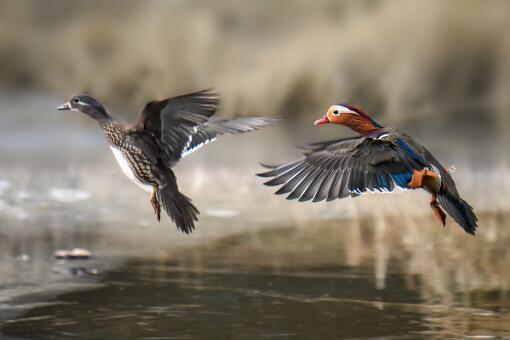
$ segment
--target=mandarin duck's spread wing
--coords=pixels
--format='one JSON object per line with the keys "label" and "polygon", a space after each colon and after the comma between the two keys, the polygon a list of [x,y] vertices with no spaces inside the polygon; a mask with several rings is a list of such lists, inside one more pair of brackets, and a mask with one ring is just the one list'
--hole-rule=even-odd
{"label": "mandarin duck's spread wing", "polygon": [[411,180],[414,170],[422,170],[426,165],[416,159],[406,150],[394,140],[383,140],[361,137],[314,144],[310,145],[303,158],[290,163],[275,167],[259,176],[274,178],[264,184],[272,186],[281,186],[276,194],[289,194],[287,198],[302,201],[312,200],[316,202],[326,199],[330,200],[363,193],[367,191],[392,191],[395,184],[403,188]]}
{"label": "mandarin duck's spread wing", "polygon": [[142,139],[153,138],[159,147],[161,152],[161,157],[167,166],[172,166],[180,159],[182,154],[187,148],[191,140],[191,136],[197,131],[199,125],[207,121],[210,117],[214,115],[219,104],[219,100],[217,94],[211,90],[205,90],[158,101],[154,101],[147,104],[138,119],[129,129],[130,133]]}
{"label": "mandarin duck's spread wing", "polygon": [[182,156],[183,157],[193,152],[206,144],[215,140],[220,135],[229,133],[234,134],[254,131],[267,126],[274,124],[280,120],[276,118],[262,117],[250,117],[224,118],[213,117],[197,127],[187,146],[183,151]]}

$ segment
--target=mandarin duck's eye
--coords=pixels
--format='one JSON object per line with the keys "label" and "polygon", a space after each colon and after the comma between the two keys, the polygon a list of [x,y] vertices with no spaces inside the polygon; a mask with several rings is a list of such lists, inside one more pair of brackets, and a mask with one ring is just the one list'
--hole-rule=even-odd
{"label": "mandarin duck's eye", "polygon": [[74,98],[73,101],[75,103],[79,103],[79,99],[78,98]]}
{"label": "mandarin duck's eye", "polygon": [[333,115],[337,116],[338,114],[339,116],[339,111],[335,109],[334,111],[333,109]]}

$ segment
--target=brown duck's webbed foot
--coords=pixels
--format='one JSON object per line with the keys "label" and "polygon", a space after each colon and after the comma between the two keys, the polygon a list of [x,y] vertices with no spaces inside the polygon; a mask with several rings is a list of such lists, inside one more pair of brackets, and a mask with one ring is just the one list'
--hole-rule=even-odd
{"label": "brown duck's webbed foot", "polygon": [[154,212],[157,218],[158,222],[160,221],[161,209],[160,203],[159,202],[157,198],[157,188],[154,188],[152,193],[150,197],[150,201],[154,210]]}
{"label": "brown duck's webbed foot", "polygon": [[444,212],[441,208],[437,200],[437,196],[433,194],[430,203],[430,205],[434,213],[434,214],[441,224],[444,226],[446,225],[446,215]]}

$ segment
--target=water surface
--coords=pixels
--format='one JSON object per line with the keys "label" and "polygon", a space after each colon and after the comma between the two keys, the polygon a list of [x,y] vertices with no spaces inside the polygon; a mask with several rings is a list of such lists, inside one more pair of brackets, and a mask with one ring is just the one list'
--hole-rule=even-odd
{"label": "water surface", "polygon": [[[359,339],[404,339],[510,337],[510,295],[506,285],[510,280],[507,273],[491,273],[500,276],[501,284],[488,289],[493,278],[479,275],[479,289],[464,290],[458,276],[465,272],[429,262],[421,264],[442,273],[433,273],[427,278],[424,273],[413,274],[409,267],[417,254],[388,250],[377,250],[381,245],[368,225],[346,224],[340,230],[337,223],[324,223],[313,230],[284,227],[229,236],[207,244],[177,248],[173,255],[160,258],[138,256],[126,258],[122,266],[102,272],[97,278],[97,287],[60,295],[7,321],[2,330],[5,335],[42,339],[65,338],[101,339],[110,338],[159,339],[248,339],[271,338],[306,339],[314,338]],[[91,278],[75,277],[74,282],[85,282]],[[482,263],[475,259],[473,268]],[[364,248],[356,255],[358,245]],[[393,236],[384,231],[382,237]],[[447,254],[445,261],[451,261]],[[441,260],[437,258],[423,261]]]}

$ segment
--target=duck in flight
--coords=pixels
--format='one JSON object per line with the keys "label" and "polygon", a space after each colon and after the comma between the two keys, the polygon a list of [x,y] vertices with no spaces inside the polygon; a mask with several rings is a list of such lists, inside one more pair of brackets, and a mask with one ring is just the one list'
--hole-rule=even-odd
{"label": "duck in flight", "polygon": [[122,170],[128,178],[147,191],[151,193],[150,201],[159,222],[162,207],[180,230],[188,234],[194,230],[194,222],[197,221],[198,210],[185,195],[178,190],[177,181],[172,169],[182,158],[206,144],[215,140],[219,135],[227,133],[233,134],[253,131],[277,122],[274,118],[255,117],[221,118],[214,116],[219,103],[218,95],[210,89],[147,103],[139,117],[132,125],[124,124],[109,114],[100,102],[88,95],[77,95],[56,109],[61,110],[70,110],[82,112],[97,121],[104,134],[105,138]]}
{"label": "duck in flight", "polygon": [[477,218],[471,206],[461,198],[450,172],[422,145],[416,141],[412,137],[393,128],[383,127],[357,106],[345,104],[331,106],[323,117],[315,121],[315,125],[331,123],[347,126],[360,135],[356,137],[316,143],[306,146],[303,158],[278,166],[262,165],[270,170],[258,176],[273,178],[264,184],[271,186],[281,186],[275,194],[288,194],[287,199],[297,199],[301,202],[310,200],[316,202],[359,195],[368,192],[391,192],[396,187],[404,189],[423,189],[431,194],[430,206],[439,222],[444,226],[446,222],[446,215],[443,209],[469,234],[475,234],[477,227]]}

